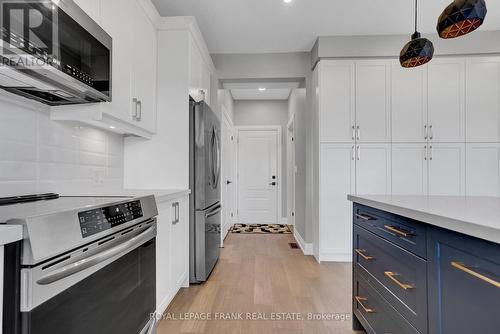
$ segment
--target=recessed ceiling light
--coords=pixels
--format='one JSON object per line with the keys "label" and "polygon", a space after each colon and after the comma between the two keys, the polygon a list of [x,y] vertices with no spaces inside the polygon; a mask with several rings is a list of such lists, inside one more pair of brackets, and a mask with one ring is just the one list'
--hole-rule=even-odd
{"label": "recessed ceiling light", "polygon": [[109,126],[110,129],[115,129],[117,127],[113,126]]}
{"label": "recessed ceiling light", "polygon": [[266,88],[264,87],[262,87],[257,89],[260,91],[266,91]]}
{"label": "recessed ceiling light", "polygon": [[291,0],[283,0],[284,3],[290,3],[293,1]]}

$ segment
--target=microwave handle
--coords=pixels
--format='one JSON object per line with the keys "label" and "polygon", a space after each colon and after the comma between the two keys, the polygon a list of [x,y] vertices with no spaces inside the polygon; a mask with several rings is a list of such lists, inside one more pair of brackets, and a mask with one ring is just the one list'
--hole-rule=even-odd
{"label": "microwave handle", "polygon": [[50,284],[97,265],[118,255],[123,255],[150,240],[156,236],[156,227],[154,226],[149,228],[144,232],[126,241],[119,245],[97,254],[77,261],[66,265],[47,274],[38,279],[37,283],[41,285],[46,285]]}

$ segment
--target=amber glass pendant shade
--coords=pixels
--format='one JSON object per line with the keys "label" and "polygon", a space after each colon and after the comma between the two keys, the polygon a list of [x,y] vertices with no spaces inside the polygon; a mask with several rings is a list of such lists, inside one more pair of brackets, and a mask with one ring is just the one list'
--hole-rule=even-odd
{"label": "amber glass pendant shade", "polygon": [[438,20],[437,31],[440,37],[444,39],[450,39],[465,35],[479,28],[483,23],[487,13],[487,10],[485,0],[455,0],[442,13]]}
{"label": "amber glass pendant shade", "polygon": [[421,37],[420,33],[416,32],[412,36],[412,40],[405,45],[402,50],[400,54],[400,63],[402,67],[409,68],[420,66],[425,64],[432,60],[434,52],[434,48],[433,44],[430,40]]}

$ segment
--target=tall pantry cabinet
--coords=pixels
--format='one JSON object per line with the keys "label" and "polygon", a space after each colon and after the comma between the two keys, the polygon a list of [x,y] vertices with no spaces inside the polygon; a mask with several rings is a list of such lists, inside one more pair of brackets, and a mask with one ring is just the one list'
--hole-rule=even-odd
{"label": "tall pantry cabinet", "polygon": [[317,199],[317,207],[313,208],[314,255],[318,261],[351,261],[352,207],[346,198],[347,194],[382,195],[479,195],[500,196],[500,57],[443,57],[435,59],[427,65],[412,69],[402,68],[396,59],[363,59],[321,60],[314,69],[313,84],[315,91],[312,132],[315,165],[319,166],[313,173],[313,199]]}

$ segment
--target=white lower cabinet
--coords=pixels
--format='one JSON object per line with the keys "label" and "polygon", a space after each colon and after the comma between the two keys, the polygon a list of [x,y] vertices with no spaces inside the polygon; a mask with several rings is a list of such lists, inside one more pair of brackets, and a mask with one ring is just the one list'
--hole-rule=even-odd
{"label": "white lower cabinet", "polygon": [[347,199],[347,195],[355,191],[355,146],[350,144],[321,144],[320,154],[321,158],[320,173],[320,205],[319,248],[318,261],[349,261],[351,252],[352,214],[352,204]]}
{"label": "white lower cabinet", "polygon": [[426,156],[427,152],[427,145],[423,143],[412,144],[392,144],[392,195],[427,195],[428,169]]}
{"label": "white lower cabinet", "polygon": [[466,192],[467,196],[492,196],[496,197],[500,196],[500,144],[496,143],[474,143],[472,144],[466,144]]}
{"label": "white lower cabinet", "polygon": [[156,277],[157,281],[156,292],[157,296],[156,300],[157,312],[163,313],[166,309],[181,287],[186,287],[189,283],[189,252],[188,231],[189,227],[188,202],[188,197],[158,203],[158,232],[156,242]]}
{"label": "white lower cabinet", "polygon": [[428,194],[431,195],[465,196],[465,144],[461,143],[430,143],[427,151],[428,169],[428,184],[429,189]]}
{"label": "white lower cabinet", "polygon": [[189,220],[188,207],[186,199],[181,199],[173,202],[172,206],[173,214],[171,235],[172,237],[171,243],[172,271],[172,277],[171,282],[174,287],[175,293],[182,287],[188,286],[189,274]]}

